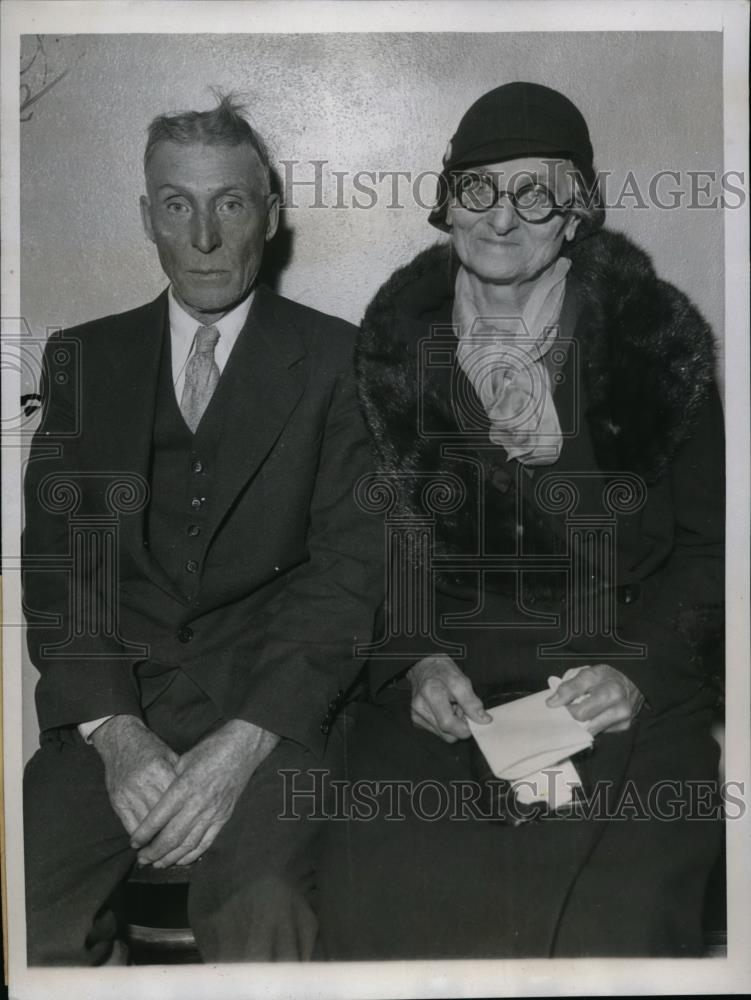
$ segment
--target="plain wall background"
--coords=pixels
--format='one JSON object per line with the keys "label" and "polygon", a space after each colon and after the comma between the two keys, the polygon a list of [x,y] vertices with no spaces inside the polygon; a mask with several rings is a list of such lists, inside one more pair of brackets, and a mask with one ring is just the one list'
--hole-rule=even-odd
{"label": "plain wall background", "polygon": [[[359,171],[438,171],[447,142],[468,106],[490,88],[519,78],[559,88],[579,106],[589,124],[598,169],[612,171],[610,193],[620,192],[630,170],[643,192],[660,169],[684,172],[678,187],[688,192],[687,171],[723,171],[722,45],[720,33],[570,33],[490,34],[167,35],[59,36],[44,39],[51,73],[67,68],[67,75],[39,100],[21,130],[22,305],[24,317],[35,334],[134,307],[155,296],[166,285],[154,249],[142,232],[137,201],[143,189],[141,164],[146,125],[156,113],[211,106],[210,84],[246,94],[254,124],[267,139],[274,160],[301,160],[294,177],[312,180],[311,160],[325,160],[322,208],[312,208],[312,188],[299,187],[284,218],[291,235],[291,254],[277,288],[281,293],[357,323],[374,292],[391,271],[441,235],[426,224],[427,211],[412,199],[408,185],[401,181],[402,209],[389,208],[391,181],[378,184],[379,201],[370,209],[351,208],[352,175]],[[627,233],[651,253],[660,275],[688,292],[722,339],[724,315],[723,222],[720,208],[639,209],[626,197],[627,208],[609,213],[608,225]],[[24,751],[28,757],[36,744],[32,691],[37,672],[25,665]],[[338,208],[334,171],[344,172],[345,208]],[[434,188],[428,178],[420,188],[426,201]]]}

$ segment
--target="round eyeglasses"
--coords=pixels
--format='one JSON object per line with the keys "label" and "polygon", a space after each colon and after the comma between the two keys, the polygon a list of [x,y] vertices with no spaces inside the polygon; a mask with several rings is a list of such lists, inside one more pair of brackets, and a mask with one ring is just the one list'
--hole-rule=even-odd
{"label": "round eyeglasses", "polygon": [[533,223],[542,223],[548,221],[554,214],[565,214],[572,206],[573,202],[563,205],[557,204],[551,191],[544,184],[531,181],[521,185],[514,191],[501,190],[492,176],[477,172],[462,172],[451,175],[453,193],[462,207],[470,211],[479,213],[487,211],[495,207],[503,196],[507,197],[518,215],[525,221]]}

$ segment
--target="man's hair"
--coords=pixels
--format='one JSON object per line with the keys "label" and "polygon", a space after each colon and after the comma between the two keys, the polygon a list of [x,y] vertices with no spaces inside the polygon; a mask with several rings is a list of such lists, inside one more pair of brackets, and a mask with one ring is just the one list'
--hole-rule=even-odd
{"label": "man's hair", "polygon": [[167,141],[182,144],[198,143],[231,147],[247,144],[256,152],[266,179],[270,185],[270,158],[265,144],[259,133],[252,127],[247,119],[247,108],[236,94],[214,91],[218,104],[209,111],[186,111],[171,115],[163,114],[154,118],[148,128],[147,140],[144,156],[144,167],[146,171],[155,148],[159,143]]}

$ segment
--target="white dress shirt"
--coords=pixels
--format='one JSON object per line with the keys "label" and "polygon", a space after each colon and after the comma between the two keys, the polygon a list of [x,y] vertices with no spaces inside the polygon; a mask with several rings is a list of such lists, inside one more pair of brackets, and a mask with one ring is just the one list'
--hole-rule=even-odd
{"label": "white dress shirt", "polygon": [[[197,330],[202,324],[188,314],[178,302],[171,288],[169,294],[169,316],[173,383],[178,404],[180,403],[184,386],[186,366],[195,349],[195,338]],[[254,296],[253,291],[246,299],[219,320],[209,324],[219,331],[220,336],[215,348],[214,357],[221,374],[239,335],[245,324]]]}
{"label": "white dress shirt", "polygon": [[[180,404],[185,381],[185,371],[187,364],[195,350],[196,331],[202,324],[187,313],[177,300],[171,287],[168,296],[172,372],[172,377],[177,403]],[[246,322],[255,292],[251,291],[250,295],[238,305],[220,319],[209,324],[219,331],[220,336],[215,348],[214,357],[221,374],[240,333]],[[112,716],[107,716],[92,721],[78,724],[78,732],[88,744],[92,733]]]}

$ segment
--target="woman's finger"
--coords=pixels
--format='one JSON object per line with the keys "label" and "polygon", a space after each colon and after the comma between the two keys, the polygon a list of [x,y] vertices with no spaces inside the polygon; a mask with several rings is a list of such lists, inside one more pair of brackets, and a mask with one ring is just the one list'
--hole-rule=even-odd
{"label": "woman's finger", "polygon": [[423,695],[432,713],[439,731],[443,735],[448,734],[455,738],[462,739],[469,737],[470,733],[467,723],[455,713],[456,704],[448,688],[444,685],[433,684],[425,687]]}
{"label": "woman's finger", "polygon": [[411,710],[411,722],[417,727],[425,730],[439,736],[441,735],[434,717],[431,712],[424,707],[424,704],[421,700],[416,698],[412,703]]}
{"label": "woman's finger", "polygon": [[584,667],[576,675],[568,680],[561,681],[556,690],[546,701],[547,707],[557,707],[571,704],[574,700],[587,694],[602,681],[591,667]]}
{"label": "woman's finger", "polygon": [[612,731],[623,731],[629,728],[631,723],[630,711],[625,714],[621,706],[609,708],[599,714],[585,723],[587,728],[593,736],[603,732]]}
{"label": "woman's finger", "polygon": [[588,692],[587,696],[578,701],[567,706],[568,710],[572,716],[579,721],[586,722],[595,718],[605,711],[620,706],[628,712],[628,704],[622,692],[618,686],[609,682],[604,682]]}
{"label": "woman's finger", "polygon": [[471,682],[465,674],[448,679],[448,686],[451,698],[462,709],[463,715],[468,716],[474,723],[485,724],[492,721],[492,717],[484,708],[482,701],[475,693]]}

